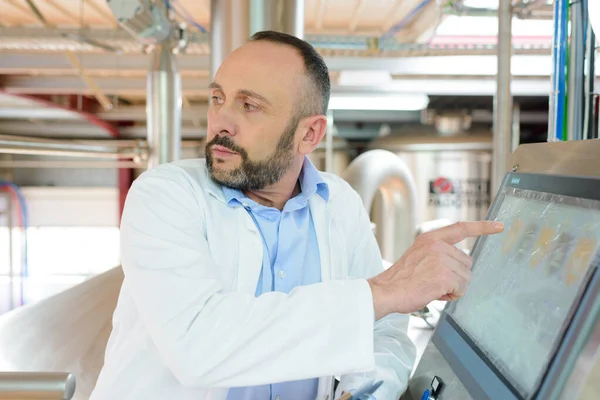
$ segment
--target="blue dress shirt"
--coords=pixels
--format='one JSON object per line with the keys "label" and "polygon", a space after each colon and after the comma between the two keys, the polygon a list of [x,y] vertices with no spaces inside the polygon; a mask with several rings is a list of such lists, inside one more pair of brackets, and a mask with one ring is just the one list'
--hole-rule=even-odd
{"label": "blue dress shirt", "polygon": [[[329,196],[329,189],[318,171],[309,159],[305,158],[299,179],[301,192],[286,203],[282,211],[275,208],[261,205],[247,197],[239,190],[223,187],[224,194],[230,207],[244,207],[252,217],[262,237],[263,243],[263,265],[257,285],[256,296],[269,292],[279,292],[288,293],[297,286],[313,284],[321,281],[321,269],[318,244],[308,201],[311,196],[318,195],[327,201]],[[318,378],[305,380],[250,387],[231,388],[226,400],[313,400],[317,397]]]}

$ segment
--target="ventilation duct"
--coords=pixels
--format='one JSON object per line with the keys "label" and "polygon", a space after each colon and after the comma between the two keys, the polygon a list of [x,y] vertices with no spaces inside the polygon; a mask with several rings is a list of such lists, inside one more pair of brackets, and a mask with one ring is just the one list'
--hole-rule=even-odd
{"label": "ventilation duct", "polygon": [[143,43],[148,45],[160,43],[165,41],[169,38],[171,31],[171,22],[167,15],[166,6],[163,0],[159,0],[156,3],[151,0],[107,0],[107,3],[116,19],[122,28]]}

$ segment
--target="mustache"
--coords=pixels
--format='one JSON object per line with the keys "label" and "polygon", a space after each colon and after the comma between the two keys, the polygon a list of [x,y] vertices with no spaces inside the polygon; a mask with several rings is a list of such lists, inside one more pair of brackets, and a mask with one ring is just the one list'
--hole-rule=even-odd
{"label": "mustache", "polygon": [[217,145],[224,147],[228,149],[241,155],[246,155],[246,151],[242,148],[234,143],[232,139],[226,136],[216,136],[209,142],[208,142],[206,146],[207,150],[211,147]]}

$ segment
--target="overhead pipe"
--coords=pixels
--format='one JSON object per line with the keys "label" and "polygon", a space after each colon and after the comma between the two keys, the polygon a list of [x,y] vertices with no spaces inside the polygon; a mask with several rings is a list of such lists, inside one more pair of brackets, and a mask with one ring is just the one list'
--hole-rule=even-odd
{"label": "overhead pipe", "polygon": [[[547,12],[547,8],[544,0],[534,0],[533,2],[525,3],[521,2],[514,5],[513,8],[514,15],[520,19],[541,20],[548,20],[552,19],[552,11]],[[442,13],[447,15],[451,15],[477,17],[498,17],[498,9],[492,8],[485,8],[465,6],[460,2],[455,2]]]}
{"label": "overhead pipe", "polygon": [[10,161],[0,161],[0,169],[11,169],[15,168],[22,169],[26,168],[43,169],[51,168],[70,169],[139,169],[148,167],[145,161],[136,162],[134,161],[73,161],[51,160],[12,160]]}
{"label": "overhead pipe", "polygon": [[249,0],[212,0],[210,16],[211,20],[210,45],[211,46],[210,61],[210,77],[213,78],[221,64],[228,55],[236,49],[246,43],[250,35],[250,5]]}
{"label": "overhead pipe", "polygon": [[498,21],[497,90],[494,102],[493,156],[492,165],[493,170],[492,179],[492,196],[497,192],[509,167],[512,144],[512,123],[513,101],[511,91],[511,68],[512,46],[512,0],[499,0]]}
{"label": "overhead pipe", "polygon": [[352,161],[342,175],[343,179],[347,181],[359,194],[366,209],[375,225],[375,234],[383,259],[390,262],[398,260],[414,241],[417,228],[418,203],[416,183],[410,170],[403,160],[395,154],[386,150],[370,150],[360,155]]}
{"label": "overhead pipe", "polygon": [[[513,8],[516,12],[517,16],[522,19],[535,19],[541,17],[535,13],[542,10],[547,9],[547,0],[534,0],[526,2],[522,1],[514,5]],[[552,9],[549,7],[550,11],[549,15],[541,15],[542,19],[552,19]]]}
{"label": "overhead pipe", "polygon": [[143,147],[116,149],[106,146],[97,146],[81,144],[68,140],[63,141],[32,138],[25,138],[17,136],[7,135],[0,135],[0,153],[15,154],[62,156],[97,158],[123,159],[130,158],[136,160],[144,160],[148,155]]}
{"label": "overhead pipe", "polygon": [[250,0],[250,35],[263,30],[271,30],[292,35],[302,39],[304,38],[304,28],[305,20],[304,16],[305,4],[304,0],[288,0],[284,1],[276,0]]}
{"label": "overhead pipe", "polygon": [[175,161],[181,159],[181,121],[182,97],[181,78],[176,63],[175,57],[169,44],[165,43],[156,45],[153,51],[151,64],[147,80],[147,140],[149,149],[148,164],[149,169],[156,167],[160,164]]}
{"label": "overhead pipe", "polygon": [[211,33],[210,37],[211,51],[210,73],[211,79],[215,75],[223,60],[233,51],[247,42],[250,36],[258,31],[271,30],[286,33],[304,39],[304,0],[211,0]]}

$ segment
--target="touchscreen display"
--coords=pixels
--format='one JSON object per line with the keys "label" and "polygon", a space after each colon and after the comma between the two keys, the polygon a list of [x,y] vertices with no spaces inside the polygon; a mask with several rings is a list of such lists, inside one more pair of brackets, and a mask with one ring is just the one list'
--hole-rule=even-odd
{"label": "touchscreen display", "polygon": [[449,315],[462,329],[508,381],[526,398],[535,390],[551,359],[573,311],[572,306],[576,303],[588,280],[600,242],[600,202],[512,188],[506,188],[498,198],[500,205],[492,219],[504,222],[506,228],[501,234],[489,236],[481,241],[474,251],[473,280],[465,296],[449,308]]}

